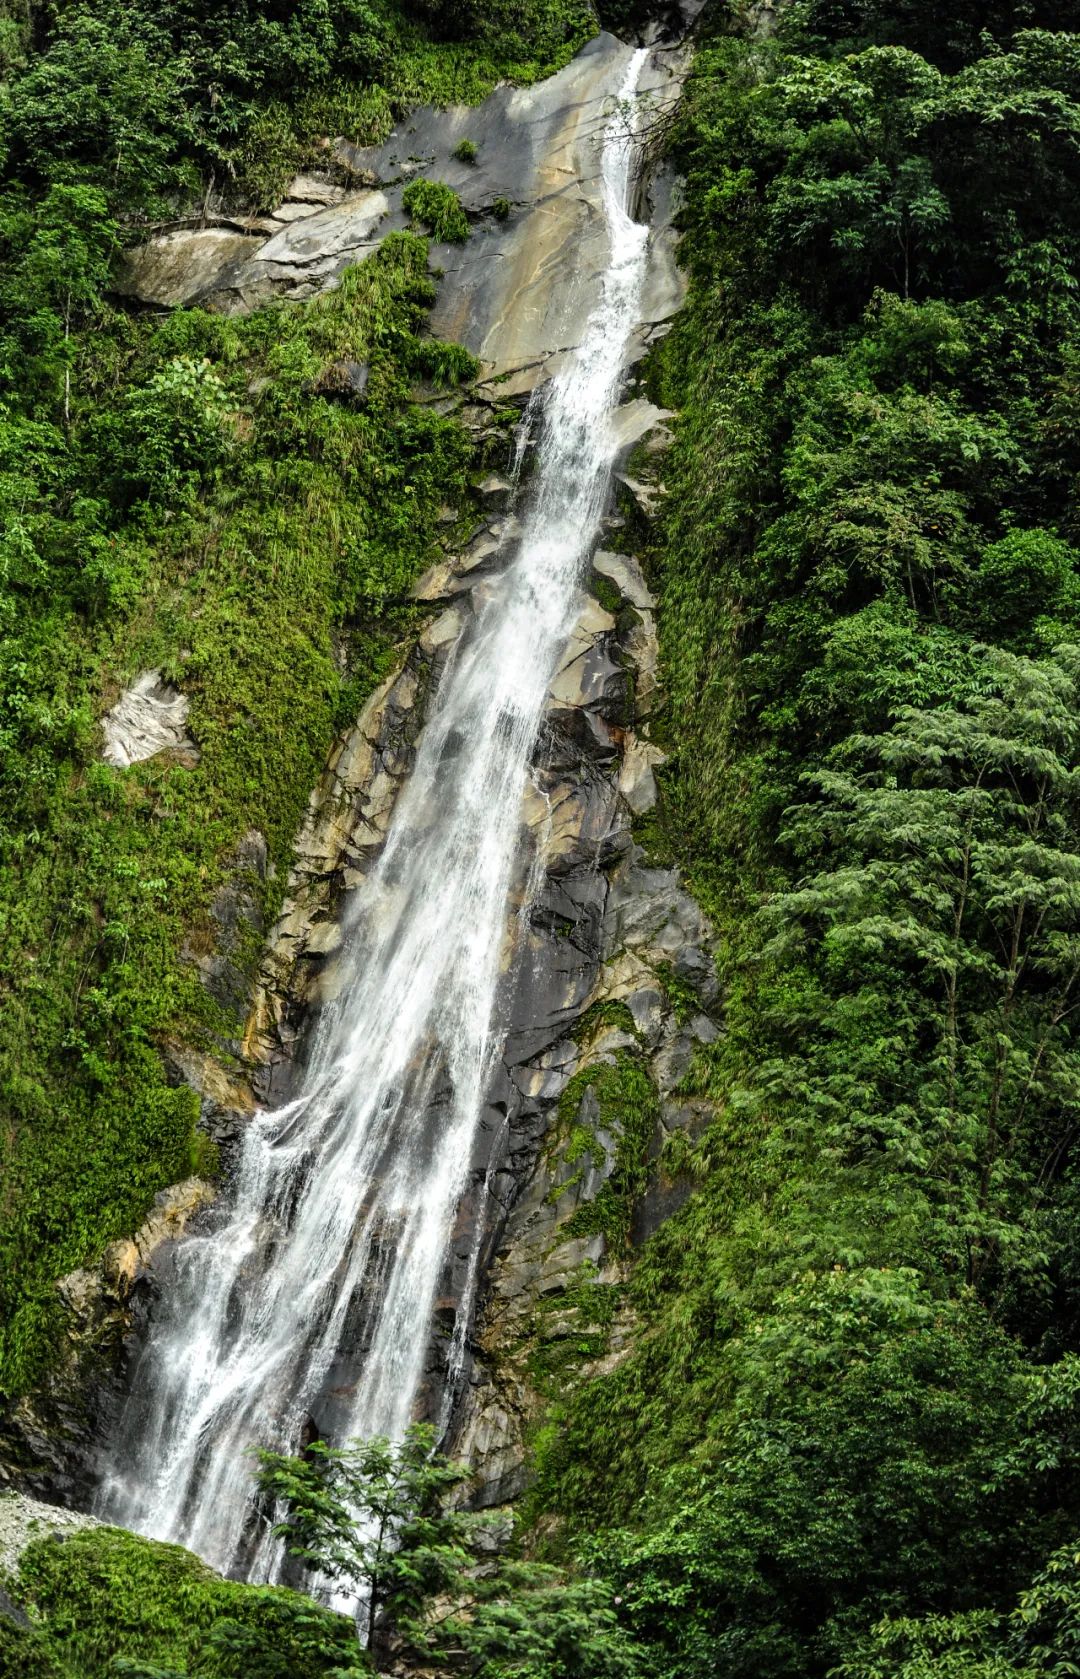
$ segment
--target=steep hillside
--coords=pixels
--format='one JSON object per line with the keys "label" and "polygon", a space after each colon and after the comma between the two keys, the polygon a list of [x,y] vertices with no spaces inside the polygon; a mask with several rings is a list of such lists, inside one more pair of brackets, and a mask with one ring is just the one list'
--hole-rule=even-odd
{"label": "steep hillside", "polygon": [[[421,1436],[414,1498],[376,1652],[384,1671],[485,1679],[1064,1679],[1080,1665],[1080,7],[1068,0],[791,0],[789,4],[712,4],[681,101],[656,102],[650,147],[685,183],[678,210],[689,295],[668,336],[648,346],[638,395],[669,414],[624,462],[590,596],[558,679],[577,779],[545,860],[590,838],[586,955],[554,894],[537,901],[568,955],[548,1012],[559,1021],[530,1062],[522,1051],[528,1165],[499,1177],[466,1400],[455,1424],[476,1500],[500,1512],[469,1553],[440,1499],[456,1480]],[[318,807],[301,822],[334,737],[398,746],[420,726],[400,687],[362,708],[433,605],[490,556],[490,545],[452,552],[500,481],[481,479],[516,414],[488,392],[486,419],[457,405],[477,364],[424,331],[433,299],[427,240],[495,229],[504,201],[465,209],[446,187],[413,194],[416,228],[395,230],[338,288],[243,315],[119,303],[119,249],[195,218],[246,238],[298,173],[356,186],[340,136],[354,148],[387,142],[398,116],[420,103],[483,98],[501,77],[528,82],[562,66],[598,24],[583,8],[428,6],[0,7],[2,594],[0,1397],[14,1401],[48,1376],[64,1329],[56,1280],[136,1229],[158,1190],[218,1170],[177,1057],[207,1050],[238,1065],[250,982],[281,904],[298,830],[311,858],[308,923],[332,917],[345,843]],[[225,1582],[178,1549],[110,1530],[39,1540],[0,1593],[0,1675],[331,1679],[371,1671],[347,1622],[293,1591]],[[142,671],[190,702],[167,752],[124,770],[102,760],[101,717]],[[317,1429],[269,1490],[295,1493],[308,1469],[325,1518],[335,1483]],[[279,1050],[293,1021],[291,978],[258,1018]],[[292,1530],[302,1563],[328,1564],[327,1529]],[[394,680],[425,692],[434,640]],[[650,8],[609,9],[602,21],[630,35]],[[266,959],[312,926],[279,922]]]}
{"label": "steep hillside", "polygon": [[658,1670],[679,1675],[987,1671],[996,1663],[1055,1673],[1077,1636],[1077,1149],[1080,680],[1076,412],[1080,51],[1075,7],[947,8],[810,4],[789,7],[773,40],[714,40],[700,50],[674,143],[688,179],[684,250],[692,293],[654,373],[659,397],[682,410],[653,552],[672,755],[646,842],[684,867],[723,932],[726,1035],[700,1052],[684,1087],[716,1098],[721,1114],[690,1157],[700,1188],[647,1249],[631,1288],[646,1329],[618,1368],[557,1409],[541,1450],[536,1510],[557,1512],[618,1584],[632,1625],[658,1643]]}

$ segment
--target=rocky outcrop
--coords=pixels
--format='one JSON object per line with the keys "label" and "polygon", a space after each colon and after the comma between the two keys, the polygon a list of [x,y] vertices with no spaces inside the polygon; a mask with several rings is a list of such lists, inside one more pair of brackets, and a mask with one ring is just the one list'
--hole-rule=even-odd
{"label": "rocky outcrop", "polygon": [[158,669],[142,673],[105,715],[102,721],[104,739],[103,758],[107,762],[121,768],[168,751],[174,753],[179,761],[191,767],[198,762],[198,751],[186,728],[190,702],[179,690],[165,680]]}
{"label": "rocky outcrop", "polygon": [[195,226],[170,229],[121,256],[113,289],[122,297],[161,307],[181,307],[191,304],[215,284],[217,277],[237,263],[253,257],[266,241],[266,234],[256,231],[245,231],[234,226]]}
{"label": "rocky outcrop", "polygon": [[786,8],[787,0],[750,0],[746,13],[745,28],[747,33],[759,37],[768,37],[774,33],[780,14]]}
{"label": "rocky outcrop", "polygon": [[[423,719],[423,702],[460,633],[465,618],[461,609],[450,605],[426,625],[399,668],[370,697],[355,725],[339,740],[313,793],[296,845],[285,902],[268,939],[242,1047],[260,1100],[279,1100],[288,1091],[295,1056],[315,1010],[336,993],[334,955],[341,942],[340,922],[347,896],[363,881],[385,838],[396,798],[412,766],[415,741]],[[474,539],[473,550],[496,540],[496,528],[485,524]],[[471,549],[467,549],[456,565],[468,569]],[[449,576],[455,562],[447,561],[444,568]]]}
{"label": "rocky outcrop", "polygon": [[0,1481],[17,1477],[51,1498],[78,1506],[87,1496],[99,1423],[98,1411],[114,1375],[117,1347],[131,1325],[133,1307],[167,1252],[184,1233],[194,1216],[214,1199],[215,1186],[202,1178],[192,1178],[158,1193],[151,1212],[134,1236],[111,1243],[98,1266],[79,1269],[60,1279],[56,1287],[64,1310],[64,1334],[45,1384],[34,1394],[18,1402],[5,1422],[5,1437],[16,1456],[0,1463]]}
{"label": "rocky outcrop", "polygon": [[[48,1504],[14,1491],[0,1494],[0,1579],[15,1572],[21,1552],[35,1540],[50,1537],[63,1539],[74,1533],[102,1525],[89,1515]],[[0,1615],[4,1612],[3,1598],[0,1593]]]}
{"label": "rocky outcrop", "polygon": [[[593,563],[605,602],[587,601],[549,698],[549,731],[530,808],[542,871],[504,1064],[505,1144],[499,1170],[488,1170],[472,1236],[483,1250],[471,1360],[449,1431],[448,1446],[475,1468],[474,1501],[485,1508],[513,1499],[525,1486],[529,1435],[548,1405],[565,1387],[617,1362],[631,1342],[636,1324],[622,1294],[637,1249],[690,1191],[671,1138],[695,1139],[713,1114],[703,1090],[704,1059],[721,1030],[709,926],[672,869],[650,866],[633,826],[657,801],[656,770],[664,755],[648,737],[658,696],[653,598],[634,556],[602,550]],[[608,534],[625,539],[627,529],[618,520]]]}
{"label": "rocky outcrop", "polygon": [[114,281],[116,294],[137,302],[167,307],[188,306],[213,290],[220,276],[249,261],[294,222],[307,221],[341,205],[351,197],[363,197],[330,179],[302,173],[294,177],[281,204],[267,215],[232,216],[205,214],[174,223],[151,236],[144,243],[121,254]]}
{"label": "rocky outcrop", "polygon": [[[444,181],[456,190],[473,227],[465,246],[432,243],[432,264],[443,276],[430,325],[435,334],[463,344],[480,357],[493,390],[505,401],[533,388],[577,342],[606,264],[606,237],[593,139],[623,80],[629,49],[611,35],[600,34],[560,73],[528,88],[499,87],[480,106],[417,109],[380,147],[360,148],[340,139],[333,147],[333,170],[355,184],[347,189],[328,177],[298,176],[273,215],[220,225],[168,229],[125,255],[117,284],[124,296],[150,304],[196,303],[216,311],[241,314],[275,298],[305,299],[336,285],[344,269],[364,259],[389,232],[411,225],[401,197],[410,179],[421,174]],[[676,310],[683,288],[674,261],[670,179],[657,175],[652,181],[653,252],[640,339],[643,348]],[[686,66],[684,49],[658,46],[642,81],[657,101],[668,102]],[[569,299],[562,281],[569,252],[585,281]],[[456,156],[466,139],[476,153]]]}

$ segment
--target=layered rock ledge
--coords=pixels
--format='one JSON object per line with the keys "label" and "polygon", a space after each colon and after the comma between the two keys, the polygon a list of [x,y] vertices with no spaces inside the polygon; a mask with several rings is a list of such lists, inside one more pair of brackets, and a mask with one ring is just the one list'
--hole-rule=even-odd
{"label": "layered rock ledge", "polygon": [[[421,174],[444,181],[458,193],[473,230],[464,246],[432,243],[432,265],[444,275],[430,323],[434,334],[463,344],[483,361],[486,378],[505,400],[532,389],[578,341],[606,264],[606,232],[593,142],[619,92],[629,49],[610,34],[600,34],[559,74],[528,88],[499,87],[479,106],[425,107],[413,112],[381,146],[361,148],[339,139],[332,148],[332,174],[296,176],[283,203],[268,217],[169,229],[125,254],[117,289],[130,300],[158,306],[195,305],[234,315],[276,299],[306,299],[335,286],[344,270],[370,254],[387,234],[410,225],[401,197],[410,180]],[[639,342],[646,345],[681,302],[682,284],[674,260],[670,178],[661,173],[651,180],[653,250]],[[656,48],[641,85],[660,104],[671,99],[686,65],[685,49]],[[565,280],[570,255],[582,281],[569,295]],[[475,162],[454,156],[464,139],[475,147]]]}

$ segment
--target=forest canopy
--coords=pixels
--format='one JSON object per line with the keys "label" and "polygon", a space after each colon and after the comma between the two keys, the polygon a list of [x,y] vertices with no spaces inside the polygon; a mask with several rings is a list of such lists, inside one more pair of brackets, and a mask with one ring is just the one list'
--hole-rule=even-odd
{"label": "forest canopy", "polygon": [[1080,558],[1077,372],[1080,361],[1080,18],[1075,7],[794,3],[769,39],[731,36],[719,18],[697,57],[673,143],[687,180],[684,246],[691,296],[652,374],[658,399],[681,412],[654,554],[669,710],[662,811],[646,831],[655,858],[681,864],[722,929],[727,1034],[701,1051],[683,1089],[715,1098],[719,1117],[692,1153],[698,1191],[646,1249],[630,1287],[645,1328],[624,1363],[562,1404],[541,1445],[537,1508],[566,1515],[584,1555],[618,1581],[631,1626],[671,1676],[1066,1674],[1080,1644],[1078,1117],[1080,980]]}

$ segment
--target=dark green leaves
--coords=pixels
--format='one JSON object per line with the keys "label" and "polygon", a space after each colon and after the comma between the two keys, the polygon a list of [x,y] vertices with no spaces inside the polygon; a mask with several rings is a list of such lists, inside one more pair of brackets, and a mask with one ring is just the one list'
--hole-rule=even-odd
{"label": "dark green leaves", "polygon": [[644,1655],[622,1626],[611,1586],[595,1578],[566,1579],[552,1567],[510,1560],[498,1554],[505,1539],[483,1548],[484,1519],[449,1506],[448,1498],[468,1477],[468,1471],[436,1452],[432,1427],[418,1424],[410,1427],[399,1446],[380,1438],[336,1448],[317,1441],[301,1459],[260,1451],[260,1488],[286,1511],[278,1529],[294,1558],[360,1594],[369,1645],[403,1640],[421,1662],[447,1660],[482,1679],[640,1679]]}
{"label": "dark green leaves", "polygon": [[303,1457],[289,1457],[263,1450],[259,1452],[259,1488],[285,1511],[277,1528],[291,1555],[357,1593],[364,1602],[369,1641],[383,1612],[399,1622],[417,1617],[427,1600],[452,1585],[469,1559],[463,1541],[468,1529],[468,1519],[446,1506],[447,1495],[467,1478],[468,1471],[437,1454],[432,1426],[415,1423],[398,1446],[381,1437],[337,1448],[317,1440]]}

